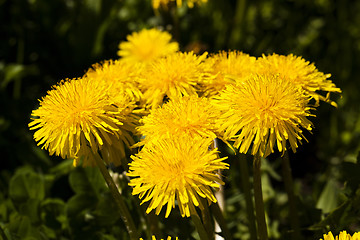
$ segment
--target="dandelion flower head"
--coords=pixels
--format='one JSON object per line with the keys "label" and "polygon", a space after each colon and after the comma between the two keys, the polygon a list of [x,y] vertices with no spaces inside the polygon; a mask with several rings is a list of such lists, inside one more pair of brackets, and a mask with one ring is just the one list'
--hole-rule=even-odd
{"label": "dandelion flower head", "polygon": [[352,236],[349,234],[344,230],[345,231],[341,231],[339,235],[338,235],[334,238],[333,234],[330,231],[328,234],[324,234],[323,237],[324,238],[319,240],[360,240],[360,232],[357,232],[352,235],[354,236]]}
{"label": "dandelion flower head", "polygon": [[126,61],[116,60],[108,60],[100,64],[100,63],[95,64],[86,72],[85,76],[95,81],[99,81],[105,84],[112,85],[112,89],[116,95],[119,94],[126,94],[135,101],[140,101],[142,95],[137,82],[138,75],[141,70],[141,65],[137,64],[133,64]]}
{"label": "dandelion flower head", "polygon": [[175,200],[176,198],[182,217],[189,217],[195,206],[203,209],[204,205],[203,201],[207,199],[208,203],[217,201],[213,193],[212,188],[218,189],[220,184],[224,184],[217,174],[218,169],[228,169],[228,164],[222,161],[226,158],[218,158],[216,149],[209,151],[209,147],[213,140],[199,137],[192,138],[185,135],[183,137],[163,139],[155,143],[146,144],[139,153],[132,157],[133,161],[129,165],[129,172],[128,174],[131,178],[129,185],[133,187],[133,195],[138,195],[142,199],[142,203],[151,201],[146,211],[148,213],[155,209],[155,213],[159,214],[163,206],[167,204],[165,217],[168,217],[172,209],[175,208]]}
{"label": "dandelion flower head", "polygon": [[285,80],[277,75],[252,75],[248,80],[234,85],[227,85],[225,90],[218,96],[214,97],[213,103],[221,112],[218,122],[219,131],[224,133],[224,139],[234,141],[234,147],[239,149],[240,153],[247,153],[252,145],[251,155],[259,154],[264,157],[274,152],[275,143],[280,152],[286,151],[286,141],[288,140],[293,151],[295,152],[299,142],[304,138],[301,127],[311,131],[312,129],[312,123],[305,117],[310,116],[310,109],[307,105],[309,99],[290,82]]}
{"label": "dandelion flower head", "polygon": [[141,124],[138,128],[138,132],[144,136],[145,136],[145,142],[153,140],[157,141],[162,138],[177,137],[181,135],[186,134],[192,137],[198,136],[203,137],[208,137],[212,139],[216,139],[215,128],[215,123],[217,115],[214,111],[214,109],[211,105],[209,99],[205,98],[200,98],[196,96],[188,96],[171,100],[160,107],[150,111],[150,114],[144,117],[140,121]]}
{"label": "dandelion flower head", "polygon": [[34,134],[34,138],[42,148],[48,150],[51,155],[55,154],[64,158],[74,158],[74,166],[78,165],[80,157],[84,157],[83,166],[94,165],[93,156],[101,151],[104,160],[119,165],[121,161],[115,156],[124,155],[124,144],[129,146],[133,144],[129,134],[123,130],[125,116],[123,114],[124,108],[119,106],[119,102],[116,103],[107,93],[108,86],[87,78],[82,78],[78,79],[66,80],[55,86],[54,86],[40,102],[40,107],[32,112],[32,122],[29,123],[30,130],[36,130]]}
{"label": "dandelion flower head", "polygon": [[[176,1],[177,6],[180,7],[182,6],[183,2],[183,0],[152,0],[152,5],[154,9],[158,9],[160,6],[161,5],[166,7],[170,2],[172,2]],[[195,4],[207,3],[207,0],[185,0],[186,3],[189,8],[193,8]]]}
{"label": "dandelion flower head", "polygon": [[149,106],[155,108],[162,104],[165,97],[168,97],[169,99],[178,98],[182,96],[197,95],[197,84],[202,81],[204,81],[209,76],[205,74],[206,66],[202,63],[206,57],[206,53],[200,56],[195,55],[193,52],[186,53],[178,52],[177,53],[170,55],[152,62],[141,74],[139,80],[140,88],[144,94],[144,99]]}
{"label": "dandelion flower head", "polygon": [[165,31],[161,31],[155,28],[150,29],[144,29],[139,32],[135,32],[127,36],[127,41],[122,42],[119,44],[119,48],[118,55],[124,60],[129,61],[133,63],[143,62],[147,62],[152,61],[158,58],[174,53],[179,50],[179,46],[177,42],[171,42],[172,37],[169,33]]}
{"label": "dandelion flower head", "polygon": [[[264,55],[260,58],[258,58],[259,71],[269,73],[278,74],[282,77],[292,82],[297,86],[305,90],[305,93],[315,99],[317,106],[320,100],[327,102],[336,107],[336,103],[330,100],[330,92],[335,92],[339,93],[341,92],[340,88],[337,88],[333,82],[328,79],[331,75],[322,73],[316,68],[314,64],[307,61],[301,57],[296,56],[292,54],[286,56],[282,55],[275,54],[267,56]],[[327,92],[326,96],[321,95],[320,92]]]}
{"label": "dandelion flower head", "polygon": [[[156,237],[153,235],[151,239],[152,240],[156,240]],[[168,236],[166,239],[167,240],[171,240],[171,236]],[[176,237],[175,240],[178,240],[178,237]],[[141,237],[139,240],[143,240]],[[160,239],[160,240],[164,240],[164,239]]]}
{"label": "dandelion flower head", "polygon": [[219,53],[212,55],[206,60],[206,64],[210,65],[211,72],[215,77],[210,79],[204,83],[205,87],[204,91],[206,96],[210,96],[218,94],[221,90],[225,89],[226,84],[233,84],[237,81],[245,80],[250,74],[254,73],[256,68],[255,64],[257,59],[245,53],[238,51],[229,51],[227,52],[223,51],[219,52]]}

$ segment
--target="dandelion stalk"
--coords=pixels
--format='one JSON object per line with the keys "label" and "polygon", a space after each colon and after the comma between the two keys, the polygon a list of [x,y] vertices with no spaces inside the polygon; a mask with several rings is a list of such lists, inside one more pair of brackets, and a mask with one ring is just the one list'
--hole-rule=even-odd
{"label": "dandelion stalk", "polygon": [[256,212],[256,218],[258,229],[258,235],[260,240],[266,240],[268,239],[267,228],[265,217],[265,213],[263,199],[262,191],[261,178],[261,157],[257,153],[254,157],[253,165],[254,185],[255,208]]}
{"label": "dandelion stalk", "polygon": [[242,40],[243,34],[244,19],[246,12],[246,0],[238,0],[236,4],[236,13],[234,19],[234,24],[231,32],[229,44],[232,48],[236,48],[237,44]]}
{"label": "dandelion stalk", "polygon": [[0,225],[0,236],[1,236],[3,240],[8,240],[8,239],[4,231]]}
{"label": "dandelion stalk", "polygon": [[223,235],[226,240],[231,240],[232,238],[232,237],[228,229],[227,224],[224,218],[223,214],[221,210],[218,202],[211,204],[210,206],[212,213],[220,227]]}
{"label": "dandelion stalk", "polygon": [[156,236],[163,237],[160,235],[162,235],[161,231],[159,227],[159,221],[158,216],[153,212],[148,213],[150,214],[145,214],[147,215],[147,219],[148,225],[150,229],[149,229],[152,234]]}
{"label": "dandelion stalk", "polygon": [[256,222],[254,212],[253,199],[251,191],[251,188],[249,180],[249,175],[247,162],[245,156],[246,155],[239,154],[240,172],[242,188],[244,193],[246,204],[246,209],[248,220],[248,226],[250,234],[250,238],[251,240],[255,240],[257,235],[256,228]]}
{"label": "dandelion stalk", "polygon": [[139,235],[136,228],[133,220],[128,209],[127,208],[124,201],[115,184],[107,169],[104,164],[102,160],[99,156],[95,155],[95,159],[96,163],[100,170],[108,186],[117,206],[121,217],[125,225],[130,236],[131,240],[139,239]]}
{"label": "dandelion stalk", "polygon": [[[231,235],[227,227],[227,225],[223,215],[223,211],[225,202],[224,195],[224,191],[223,186],[220,186],[219,190],[215,194],[216,199],[217,197],[217,201],[216,203],[211,205],[211,210],[216,221],[215,224],[215,231],[219,230],[219,228],[220,228],[225,239],[232,239]],[[217,147],[218,143],[216,137],[210,146],[212,150],[219,148]],[[221,178],[221,170],[218,170],[218,174]],[[217,154],[218,156],[219,158],[219,154]]]}
{"label": "dandelion stalk", "polygon": [[190,215],[193,222],[200,237],[200,240],[210,240],[209,236],[206,230],[205,229],[204,225],[202,224],[201,220],[194,207],[192,206],[190,206]]}
{"label": "dandelion stalk", "polygon": [[212,234],[214,231],[214,224],[213,224],[209,209],[208,204],[205,202],[203,203],[204,209],[201,210],[202,217],[203,221],[204,228],[205,228],[207,233],[209,233],[209,238],[213,240],[214,238],[214,234]]}
{"label": "dandelion stalk", "polygon": [[300,231],[300,228],[298,218],[298,213],[296,204],[295,200],[295,196],[293,190],[293,180],[290,167],[289,156],[288,151],[285,151],[284,155],[282,158],[282,162],[283,176],[285,189],[287,193],[288,197],[289,208],[290,222],[293,231],[292,234],[291,239],[297,240],[302,239]]}
{"label": "dandelion stalk", "polygon": [[173,19],[173,25],[174,29],[173,34],[175,41],[179,41],[180,34],[178,33],[180,33],[179,28],[179,17],[177,9],[177,7],[173,5],[171,7],[170,13],[171,11],[171,15]]}

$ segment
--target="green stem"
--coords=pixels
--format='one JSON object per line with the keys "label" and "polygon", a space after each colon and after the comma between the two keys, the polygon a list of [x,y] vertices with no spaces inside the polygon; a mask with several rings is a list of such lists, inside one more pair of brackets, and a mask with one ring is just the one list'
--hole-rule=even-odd
{"label": "green stem", "polygon": [[246,0],[238,0],[236,4],[236,13],[235,13],[233,25],[229,40],[229,44],[230,48],[234,48],[235,49],[238,47],[242,37],[243,31],[243,26],[246,9]]}
{"label": "green stem", "polygon": [[[141,203],[140,199],[136,197],[135,199],[134,197],[135,204],[140,207],[136,207],[137,212],[140,217],[141,224],[146,224],[146,239],[151,239],[153,234],[159,238],[162,238],[162,233],[160,230],[159,225],[159,221],[158,217],[153,211],[148,214],[146,214],[146,208],[143,204],[142,206]],[[126,177],[123,179],[126,180],[128,185],[130,179]]]}
{"label": "green stem", "polygon": [[256,212],[256,217],[258,228],[258,235],[260,240],[267,240],[268,238],[266,221],[265,217],[265,213],[263,199],[262,191],[261,178],[261,157],[257,153],[254,157],[253,165],[254,185],[255,208]]}
{"label": "green stem", "polygon": [[134,222],[126,205],[113,180],[104,164],[104,163],[100,157],[96,155],[95,158],[96,163],[100,170],[108,186],[117,206],[121,217],[125,225],[130,236],[130,240],[137,240],[139,239],[139,235],[135,226]]}
{"label": "green stem", "polygon": [[[232,235],[230,233],[228,229],[227,224],[223,215],[222,209],[220,207],[219,201],[221,202],[225,201],[223,199],[223,186],[220,186],[220,188],[218,192],[214,195],[217,197],[217,202],[210,205],[211,212],[216,221],[216,222],[221,229],[221,232],[225,239],[230,240],[232,239]],[[218,144],[217,139],[214,139],[214,140],[211,145],[211,150],[213,150],[216,148],[218,148]],[[221,176],[221,170],[218,170],[219,176]],[[216,155],[219,157],[219,154]]]}
{"label": "green stem", "polygon": [[[24,62],[24,53],[25,43],[24,38],[19,38],[18,41],[17,63],[22,65]],[[21,94],[21,91],[22,79],[18,74],[15,78],[14,82],[13,95],[15,99],[19,99]]]}
{"label": "green stem", "polygon": [[[163,237],[159,227],[159,221],[158,216],[153,212],[149,212],[151,213],[147,214],[147,221],[150,229],[151,235],[155,235],[156,236],[159,238],[161,238]],[[149,239],[151,239],[151,236],[150,237]]]}
{"label": "green stem", "polygon": [[200,240],[210,240],[209,236],[204,227],[202,223],[200,218],[195,209],[191,204],[190,206],[190,214],[193,222],[200,237]]}
{"label": "green stem", "polygon": [[179,16],[177,10],[177,6],[174,6],[173,4],[169,7],[171,7],[171,13],[173,20],[173,37],[175,41],[179,42],[180,40],[180,35],[179,20]]}
{"label": "green stem", "polygon": [[0,236],[1,236],[3,240],[8,240],[8,239],[4,231],[0,225]]}
{"label": "green stem", "polygon": [[291,172],[289,157],[288,151],[285,151],[284,155],[282,158],[282,164],[284,183],[285,189],[287,193],[288,197],[289,209],[290,219],[290,223],[293,230],[292,234],[291,239],[298,240],[303,239],[301,235],[298,217],[298,213],[293,188],[293,180]]}
{"label": "green stem", "polygon": [[213,224],[209,209],[207,201],[203,201],[203,203],[204,209],[201,210],[204,228],[205,228],[207,233],[208,233],[210,239],[213,240],[214,238],[214,234],[212,234],[214,231],[214,224]]}
{"label": "green stem", "polygon": [[220,227],[223,235],[226,240],[232,240],[232,236],[229,231],[225,219],[221,210],[218,202],[214,203],[213,202],[210,206],[211,211],[216,220]]}
{"label": "green stem", "polygon": [[251,191],[251,187],[249,179],[250,179],[249,174],[248,166],[246,157],[242,154],[239,154],[240,172],[242,188],[244,193],[246,204],[246,209],[248,220],[248,226],[250,234],[250,239],[252,240],[256,240],[257,236],[256,227],[256,221],[254,213],[253,198]]}

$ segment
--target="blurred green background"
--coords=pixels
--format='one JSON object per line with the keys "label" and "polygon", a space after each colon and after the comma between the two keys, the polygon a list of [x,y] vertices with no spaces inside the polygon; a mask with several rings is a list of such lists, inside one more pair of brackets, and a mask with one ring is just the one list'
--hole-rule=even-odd
{"label": "blurred green background", "polygon": [[[172,33],[184,51],[195,48],[212,53],[222,50],[236,49],[257,57],[271,53],[300,55],[317,66],[320,71],[332,74],[332,80],[344,93],[331,96],[338,104],[338,109],[322,102],[315,112],[317,118],[312,118],[315,128],[312,134],[307,134],[309,142],[300,147],[298,152],[290,156],[301,215],[302,230],[305,239],[317,239],[330,229],[336,233],[341,230],[360,231],[360,195],[358,189],[360,181],[360,166],[357,158],[360,145],[360,14],[360,1],[310,0],[208,0],[207,4],[190,9],[185,6],[167,11],[154,11],[149,0],[0,0],[0,166],[0,237],[12,239],[87,239],[127,239],[126,233],[119,218],[106,208],[106,202],[111,200],[96,171],[87,169],[73,169],[70,161],[64,161],[57,157],[49,157],[46,152],[37,147],[27,126],[32,110],[38,107],[38,102],[52,86],[62,79],[81,77],[92,64],[108,59],[117,59],[118,42],[126,40],[126,36],[145,27],[160,27]],[[267,208],[279,210],[268,213],[271,239],[288,239],[287,210],[279,168],[279,158],[271,157],[264,168],[264,189]],[[235,167],[227,173],[229,185],[227,208],[229,226],[236,239],[247,239],[246,220],[243,215],[241,189],[235,184],[240,179]],[[186,239],[185,222],[164,221],[172,228],[164,231]],[[89,194],[94,198],[93,202],[89,201]]]}

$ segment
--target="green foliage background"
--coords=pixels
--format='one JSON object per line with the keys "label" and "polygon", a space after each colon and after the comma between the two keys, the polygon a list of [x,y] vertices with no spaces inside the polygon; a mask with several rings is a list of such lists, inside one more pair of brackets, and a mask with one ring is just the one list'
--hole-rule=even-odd
{"label": "green foliage background", "polygon": [[[307,134],[309,142],[300,147],[298,153],[290,155],[304,239],[318,239],[330,230],[337,234],[341,230],[360,231],[360,165],[358,155],[360,144],[360,78],[360,1],[342,0],[283,0],[209,0],[208,4],[189,9],[185,6],[176,10],[154,12],[148,0],[0,0],[0,159],[0,238],[11,239],[128,239],[126,231],[119,217],[111,210],[112,200],[97,169],[72,168],[71,161],[49,156],[46,152],[37,147],[27,126],[32,109],[37,108],[39,99],[61,79],[79,77],[94,63],[107,59],[115,59],[119,41],[125,40],[128,34],[146,27],[160,27],[171,32],[184,51],[195,45],[203,51],[216,52],[220,50],[237,49],[255,56],[273,53],[299,55],[316,64],[319,70],[332,75],[332,79],[344,93],[332,96],[338,104],[338,108],[322,103],[315,113],[313,134]],[[276,156],[270,158],[263,166],[264,195],[271,239],[289,239],[288,210],[281,175],[280,159]],[[235,239],[245,239],[249,237],[237,161],[234,156],[230,156],[230,170],[224,173],[226,181],[226,211],[228,225]],[[160,214],[162,233],[186,239],[191,235],[196,238],[188,220],[182,219],[174,212],[169,219],[164,219]],[[128,203],[137,222],[146,221],[137,202],[129,199]],[[123,194],[128,197],[132,194],[123,182]]]}

